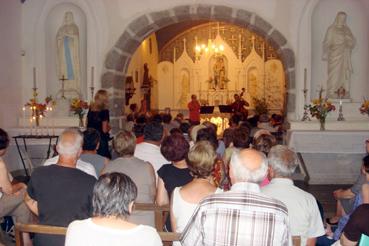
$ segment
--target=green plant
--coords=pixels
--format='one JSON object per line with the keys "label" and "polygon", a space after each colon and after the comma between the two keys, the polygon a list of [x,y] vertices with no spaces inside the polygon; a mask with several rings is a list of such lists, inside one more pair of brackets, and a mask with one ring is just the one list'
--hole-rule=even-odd
{"label": "green plant", "polygon": [[268,112],[268,105],[265,98],[259,99],[255,97],[253,97],[253,101],[255,109],[255,111],[257,115],[267,114]]}

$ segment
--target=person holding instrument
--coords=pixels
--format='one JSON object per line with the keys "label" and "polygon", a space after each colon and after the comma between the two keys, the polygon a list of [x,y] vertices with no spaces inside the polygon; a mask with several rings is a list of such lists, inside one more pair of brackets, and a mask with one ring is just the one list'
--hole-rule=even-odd
{"label": "person holding instrument", "polygon": [[242,116],[244,120],[246,120],[248,116],[248,110],[244,107],[248,107],[249,105],[249,103],[245,100],[243,99],[243,95],[245,92],[245,88],[242,88],[242,93],[241,91],[240,95],[236,94],[234,94],[234,100],[235,100],[231,105],[232,110],[233,114],[237,114]]}

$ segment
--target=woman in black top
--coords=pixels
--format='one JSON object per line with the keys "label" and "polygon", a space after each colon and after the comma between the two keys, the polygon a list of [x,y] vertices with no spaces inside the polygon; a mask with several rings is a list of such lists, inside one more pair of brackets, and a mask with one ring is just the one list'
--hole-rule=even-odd
{"label": "woman in black top", "polygon": [[109,144],[108,146],[109,136],[109,132],[111,128],[109,124],[110,118],[109,120],[108,100],[108,94],[106,90],[100,90],[95,94],[94,101],[90,107],[89,111],[87,115],[87,128],[93,128],[97,130],[100,134],[101,138],[99,147],[97,151],[98,154],[111,159],[111,154],[109,150]]}
{"label": "woman in black top", "polygon": [[[157,171],[158,177],[156,200],[157,205],[161,206],[169,203],[173,190],[177,187],[182,186],[192,181],[193,178],[187,165],[186,159],[189,151],[189,145],[185,138],[184,138],[182,134],[175,133],[165,138],[162,143],[161,148],[161,152],[166,159],[172,162],[171,164],[165,164]],[[171,232],[170,220],[168,216],[166,223],[166,229]]]}

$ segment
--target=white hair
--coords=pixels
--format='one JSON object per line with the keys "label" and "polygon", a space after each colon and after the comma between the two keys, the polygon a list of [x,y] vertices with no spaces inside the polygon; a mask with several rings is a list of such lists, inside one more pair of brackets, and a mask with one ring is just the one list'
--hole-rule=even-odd
{"label": "white hair", "polygon": [[240,150],[235,150],[232,155],[230,163],[230,167],[232,170],[233,175],[235,179],[239,182],[246,182],[257,183],[257,184],[261,183],[264,179],[266,177],[268,168],[267,159],[264,153],[260,152],[259,153],[262,160],[261,159],[261,164],[259,168],[255,170],[249,170],[246,166],[242,164],[242,160],[240,156]]}
{"label": "white hair", "polygon": [[283,177],[291,177],[295,170],[298,165],[296,153],[294,151],[283,145],[277,145],[272,147],[268,155],[268,162],[271,167],[273,170],[276,176]]}
{"label": "white hair", "polygon": [[[57,151],[59,155],[64,156],[76,156],[80,151],[82,147],[83,143],[83,137],[81,132],[76,128],[68,128],[64,130],[60,136],[60,138],[57,145]],[[74,137],[73,141],[70,141],[70,139],[66,140],[65,137],[67,135],[74,135]]]}

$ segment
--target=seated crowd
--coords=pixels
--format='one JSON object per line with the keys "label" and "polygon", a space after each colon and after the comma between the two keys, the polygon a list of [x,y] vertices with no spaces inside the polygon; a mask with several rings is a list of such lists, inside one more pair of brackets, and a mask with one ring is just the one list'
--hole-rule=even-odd
{"label": "seated crowd", "polygon": [[[0,186],[0,208],[1,216],[12,215],[19,223],[37,223],[47,225],[68,227],[66,236],[36,234],[32,242],[29,233],[22,233],[24,245],[163,245],[157,231],[172,231],[180,234],[179,240],[172,245],[292,245],[292,237],[297,236],[301,238],[301,245],[357,245],[362,234],[369,235],[367,219],[369,215],[369,156],[364,157],[359,179],[350,189],[334,191],[334,195],[337,200],[337,213],[333,218],[327,219],[327,228],[325,229],[318,201],[310,194],[295,186],[292,177],[298,165],[298,158],[294,151],[279,143],[271,121],[265,115],[259,120],[242,121],[235,115],[230,118],[230,127],[225,130],[221,139],[217,135],[217,126],[209,122],[192,125],[179,114],[173,121],[169,114],[148,116],[142,115],[130,115],[125,129],[116,134],[112,142],[114,151],[110,160],[96,153],[99,148],[100,136],[96,130],[87,128],[82,134],[78,129],[68,128],[61,135],[56,147],[57,155],[33,171],[28,184],[12,181],[2,158],[9,144],[9,136],[0,128]],[[134,203],[146,203],[170,207],[163,228],[156,228],[154,211],[135,211]]]}

